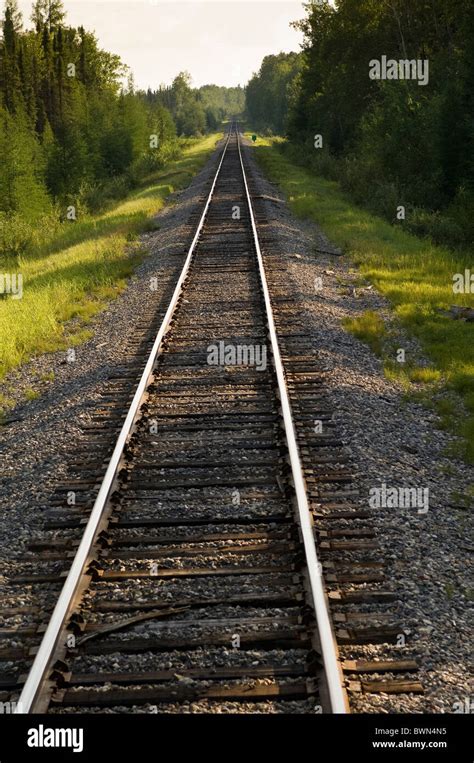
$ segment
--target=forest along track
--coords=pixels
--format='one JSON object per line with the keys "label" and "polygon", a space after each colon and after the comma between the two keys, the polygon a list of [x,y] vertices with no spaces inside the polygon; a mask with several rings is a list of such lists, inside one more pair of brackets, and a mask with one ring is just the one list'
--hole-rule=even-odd
{"label": "forest along track", "polygon": [[[137,415],[101,507],[91,550],[85,554],[85,572],[65,598],[67,581],[49,625],[8,628],[8,617],[34,614],[21,605],[0,609],[3,619],[0,685],[1,701],[20,700],[19,712],[129,711],[290,712],[344,711],[343,671],[350,691],[420,692],[421,686],[410,678],[415,662],[394,657],[375,663],[347,659],[339,665],[323,599],[313,606],[315,587],[321,582],[301,486],[305,480],[339,646],[349,658],[365,643],[396,643],[403,631],[390,609],[398,595],[387,587],[366,511],[361,509],[348,456],[331,425],[331,412],[324,398],[324,377],[293,300],[288,299],[283,259],[271,256],[271,240],[265,238],[264,207],[248,180],[275,315],[268,313],[248,204],[237,135],[231,130],[200,229],[170,327],[161,344],[156,366],[143,376],[146,394],[136,391]],[[81,477],[63,487],[63,492],[102,485],[93,509],[91,495],[49,522],[42,537],[30,543],[31,557],[48,568],[45,573],[12,577],[11,586],[32,587],[41,602],[55,597],[74,556],[69,582],[103,492],[104,452],[100,439],[112,438],[109,419],[100,419],[93,446],[84,448],[75,465]],[[286,391],[290,399],[304,474],[295,472],[298,457],[284,421]],[[132,369],[116,383],[128,402],[138,371]],[[272,349],[271,331],[274,318],[286,380],[282,396],[282,370]],[[247,364],[236,364],[238,348],[247,348]],[[114,440],[125,417],[123,410],[112,432]],[[36,657],[25,684],[24,670],[36,651]]]}

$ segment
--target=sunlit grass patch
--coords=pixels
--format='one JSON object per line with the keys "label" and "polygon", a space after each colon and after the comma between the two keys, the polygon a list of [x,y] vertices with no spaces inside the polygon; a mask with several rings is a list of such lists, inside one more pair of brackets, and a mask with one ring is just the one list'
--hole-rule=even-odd
{"label": "sunlit grass patch", "polygon": [[441,372],[437,369],[429,367],[416,367],[408,370],[408,376],[410,380],[414,383],[425,384],[433,384],[439,382],[441,378]]}
{"label": "sunlit grass patch", "polygon": [[39,392],[37,391],[32,388],[27,388],[24,393],[25,400],[32,401],[39,398]]}
{"label": "sunlit grass patch", "polygon": [[50,382],[54,381],[55,377],[55,372],[53,371],[49,371],[51,372],[47,372],[40,374],[39,379],[44,382]]}
{"label": "sunlit grass patch", "polygon": [[343,322],[344,327],[359,339],[369,346],[376,355],[381,356],[383,347],[383,339],[386,333],[385,325],[383,320],[378,314],[373,311],[367,311],[361,315],[355,318],[346,318]]}
{"label": "sunlit grass patch", "polygon": [[440,371],[435,368],[416,365],[416,363],[401,363],[385,355],[383,366],[384,374],[387,379],[402,385],[407,394],[407,399],[415,400],[416,399],[429,407],[435,407],[432,397],[440,388],[440,384],[442,381],[442,375]]}

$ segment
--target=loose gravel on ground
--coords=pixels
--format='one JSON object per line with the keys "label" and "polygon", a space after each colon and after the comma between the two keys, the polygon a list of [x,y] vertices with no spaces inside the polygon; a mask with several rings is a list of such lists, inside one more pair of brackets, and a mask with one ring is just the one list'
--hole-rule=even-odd
{"label": "loose gravel on ground", "polygon": [[[470,622],[468,514],[452,495],[464,492],[473,477],[472,469],[444,453],[454,437],[438,429],[435,415],[418,403],[407,401],[402,385],[384,376],[381,361],[362,343],[344,330],[341,319],[373,309],[391,321],[389,305],[369,284],[361,284],[347,257],[326,253],[334,250],[316,226],[293,218],[279,191],[253,166],[254,175],[266,203],[271,232],[277,236],[287,264],[289,281],[296,285],[300,296],[301,324],[313,339],[317,356],[324,365],[337,426],[355,461],[361,495],[368,501],[370,489],[381,486],[430,488],[430,510],[424,515],[411,508],[379,508],[373,514],[383,558],[388,561],[392,583],[399,593],[397,612],[407,627],[406,638],[420,666],[419,678],[426,689],[422,696],[351,695],[352,709],[357,712],[452,712],[473,693],[469,684]],[[8,397],[16,396],[17,405],[0,431],[0,494],[0,598],[13,594],[4,579],[18,570],[18,556],[25,554],[25,543],[42,530],[42,511],[53,488],[67,472],[67,464],[82,434],[82,424],[97,403],[110,371],[120,366],[123,346],[132,335],[144,306],[153,304],[176,277],[185,255],[186,223],[201,201],[203,188],[215,169],[211,160],[186,191],[176,195],[172,204],[156,217],[161,229],[143,238],[150,252],[124,291],[93,323],[94,337],[77,349],[77,361],[69,364],[63,351],[34,359],[6,379],[0,386]],[[248,712],[316,712],[310,703],[248,703]],[[387,646],[360,646],[358,657],[374,658],[387,652]],[[114,664],[110,657],[90,656],[84,669]],[[210,712],[210,703],[202,701],[180,708],[185,712]],[[22,403],[22,394],[29,386],[42,391],[40,399]],[[42,603],[25,585],[22,602]],[[221,703],[216,712],[243,711],[231,703]],[[421,359],[422,351],[408,336],[403,346],[414,350]],[[150,277],[158,276],[158,292],[150,290]],[[315,277],[322,277],[323,289],[314,290]],[[54,382],[38,382],[53,371]],[[221,660],[226,658],[227,650],[214,650]],[[172,595],[174,583],[167,583],[163,589]],[[177,710],[169,705],[157,708],[169,713]],[[39,572],[41,565],[33,561],[29,568]],[[28,618],[19,617],[15,624],[25,624]],[[138,670],[142,657],[133,658]],[[145,707],[137,712],[155,712]],[[183,591],[187,584],[176,584]]]}

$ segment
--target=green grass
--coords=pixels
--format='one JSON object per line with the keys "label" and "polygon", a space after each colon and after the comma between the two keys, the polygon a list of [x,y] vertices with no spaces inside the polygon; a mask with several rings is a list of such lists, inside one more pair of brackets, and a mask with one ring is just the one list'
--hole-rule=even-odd
{"label": "green grass", "polygon": [[456,505],[463,510],[471,510],[474,506],[474,486],[471,486],[466,489],[466,491],[461,493],[456,491],[452,493],[451,498],[452,503]]}
{"label": "green grass", "polygon": [[343,322],[344,327],[369,346],[376,355],[381,356],[383,348],[383,339],[386,333],[384,321],[378,314],[372,311],[367,311],[359,317],[353,318],[346,318]]}
{"label": "green grass", "polygon": [[13,405],[14,405],[14,399],[10,398],[3,394],[0,394],[0,424],[3,419],[5,414],[5,411]]}
{"label": "green grass", "polygon": [[[295,214],[318,223],[330,240],[342,249],[365,277],[390,301],[396,317],[404,329],[416,337],[432,363],[432,370],[413,368],[414,359],[407,357],[407,367],[399,369],[409,382],[437,384],[437,388],[458,393],[457,405],[445,418],[449,419],[449,427],[463,438],[462,455],[474,462],[474,330],[472,324],[457,321],[436,312],[455,304],[473,307],[474,294],[452,294],[453,275],[473,268],[472,257],[464,252],[452,251],[409,233],[356,206],[341,190],[337,183],[314,175],[309,171],[292,163],[281,149],[282,138],[263,138],[259,136],[254,149],[257,158],[266,174],[283,189]],[[374,320],[357,318],[352,327],[377,351]],[[396,372],[396,364],[392,363],[391,374]]]}
{"label": "green grass", "polygon": [[56,372],[52,371],[50,372],[46,372],[39,375],[39,380],[45,382],[52,381],[50,382],[54,381],[55,377],[55,373]]}
{"label": "green grass", "polygon": [[26,400],[31,401],[37,399],[39,396],[39,392],[35,390],[32,388],[27,388],[24,394]]}
{"label": "green grass", "polygon": [[[18,300],[8,298],[0,300],[0,379],[11,370],[35,355],[76,345],[88,339],[93,333],[85,327],[99,311],[125,287],[127,279],[146,253],[138,244],[139,233],[156,230],[159,226],[150,218],[160,211],[170,193],[186,186],[208,158],[221,134],[215,133],[198,140],[187,141],[181,157],[145,179],[141,186],[122,201],[95,216],[87,216],[74,222],[64,223],[49,236],[45,235],[35,254],[15,264],[0,262],[0,272],[20,272],[23,277],[23,298]],[[5,397],[0,403],[0,408],[6,406]]]}

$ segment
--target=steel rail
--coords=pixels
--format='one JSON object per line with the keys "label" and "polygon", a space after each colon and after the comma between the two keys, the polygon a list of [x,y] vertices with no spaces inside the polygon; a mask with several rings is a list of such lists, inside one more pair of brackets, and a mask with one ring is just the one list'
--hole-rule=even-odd
{"label": "steel rail", "polygon": [[324,667],[332,712],[342,714],[347,713],[347,705],[334,635],[332,629],[322,577],[322,567],[318,559],[314,538],[311,513],[309,507],[291,408],[273,315],[273,310],[259,240],[241,149],[239,132],[236,128],[239,155],[258,263],[268,323],[269,333],[278,385],[281,406],[296,498],[300,525],[305,552],[311,591],[315,612]]}
{"label": "steel rail", "polygon": [[[64,631],[88,563],[95,557],[92,553],[99,530],[107,514],[107,503],[116,481],[124,450],[136,421],[166,335],[182,292],[200,234],[205,221],[234,127],[230,128],[206,203],[170,303],[157,336],[116,443],[83,536],[16,707],[15,713],[27,713],[34,712],[48,677],[61,635]],[[299,516],[322,653],[332,712],[345,713],[347,708],[337,656],[313,534],[311,519],[285,378],[272,311],[271,303],[247,179],[243,162],[239,135],[236,127],[237,144],[260,274],[278,385]]]}
{"label": "steel rail", "polygon": [[151,379],[164,337],[168,329],[183,288],[200,234],[205,221],[228,146],[233,129],[231,125],[209,195],[171,300],[138,385],[126,418],[118,437],[104,477],[79,546],[46,630],[16,706],[15,714],[25,714],[35,712],[35,705],[46,681],[60,636],[63,631],[96,539],[101,522],[104,518],[107,502],[112,490],[125,447],[138,415],[144,395]]}

